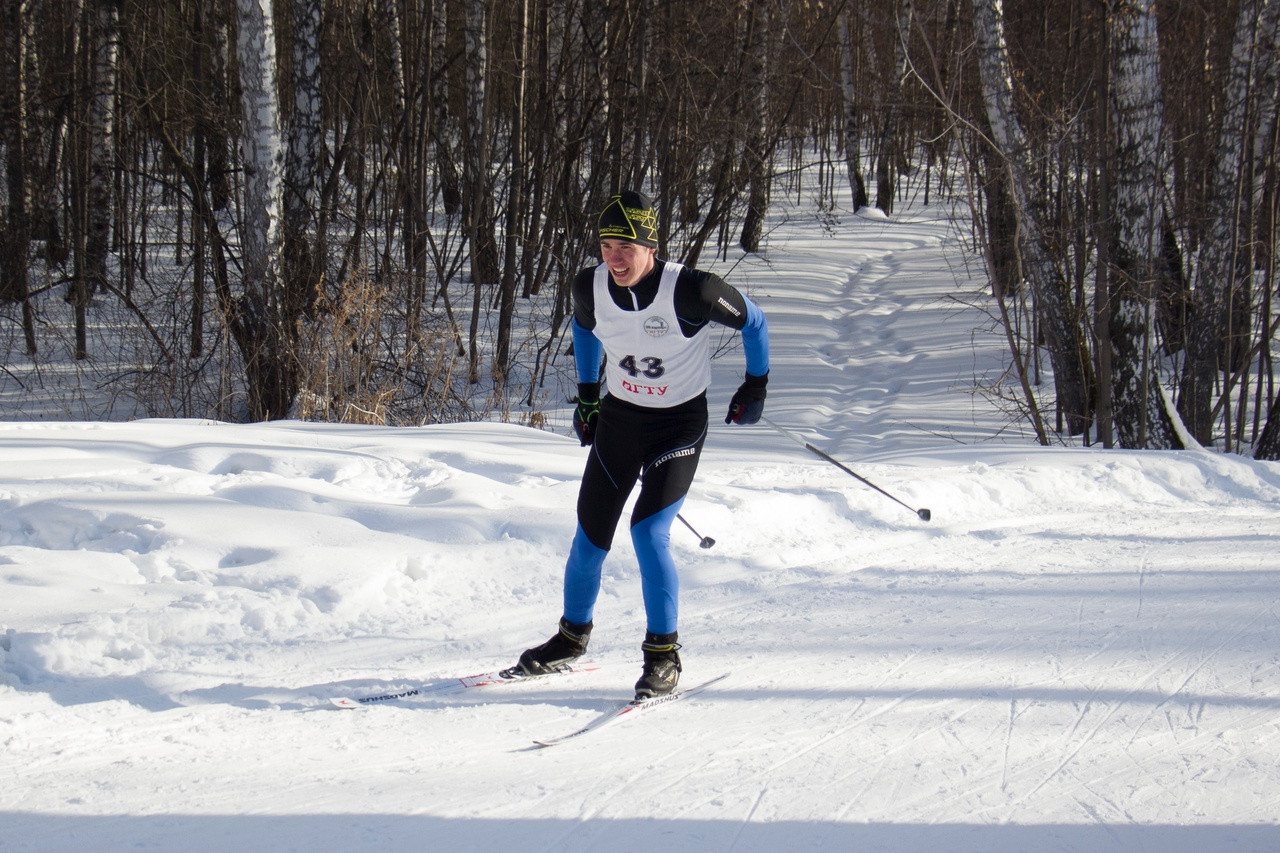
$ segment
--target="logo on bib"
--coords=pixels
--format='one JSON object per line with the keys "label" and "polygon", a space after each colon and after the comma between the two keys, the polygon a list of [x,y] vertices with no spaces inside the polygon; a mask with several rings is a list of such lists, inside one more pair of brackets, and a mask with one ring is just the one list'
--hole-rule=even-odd
{"label": "logo on bib", "polygon": [[653,316],[645,320],[644,325],[644,331],[648,336],[658,338],[666,335],[669,330],[669,325],[661,316]]}

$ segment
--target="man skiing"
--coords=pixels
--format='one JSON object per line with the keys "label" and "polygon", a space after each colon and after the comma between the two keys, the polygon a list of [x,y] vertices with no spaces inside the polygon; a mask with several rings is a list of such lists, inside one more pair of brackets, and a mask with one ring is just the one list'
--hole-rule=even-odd
{"label": "man skiing", "polygon": [[[769,367],[767,324],[761,308],[718,276],[657,258],[658,224],[651,200],[641,192],[625,191],[613,196],[600,214],[597,227],[602,264],[578,272],[572,287],[574,310],[572,330],[579,394],[572,425],[583,446],[591,446],[577,499],[577,526],[564,574],[564,608],[558,632],[544,644],[524,651],[514,671],[530,676],[559,671],[585,652],[593,625],[593,612],[601,584],[601,569],[629,494],[638,479],[641,485],[629,525],[639,565],[647,630],[642,646],[644,670],[635,688],[637,701],[674,691],[681,671],[678,638],[678,574],[669,549],[670,528],[693,481],[707,431],[708,418],[706,392],[711,380],[709,328],[713,322],[742,332],[746,359],[746,378],[732,398],[725,423],[755,424],[762,414]],[[600,363],[603,352],[608,394],[600,396]]]}

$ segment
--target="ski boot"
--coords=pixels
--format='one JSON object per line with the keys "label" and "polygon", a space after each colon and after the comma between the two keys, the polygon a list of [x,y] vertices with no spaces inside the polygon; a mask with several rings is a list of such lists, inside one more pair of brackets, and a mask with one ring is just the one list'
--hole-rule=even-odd
{"label": "ski boot", "polygon": [[677,642],[677,632],[660,635],[647,631],[642,648],[644,659],[643,674],[635,686],[635,698],[637,702],[671,693],[676,688],[682,668],[678,651],[681,647]]}
{"label": "ski boot", "polygon": [[533,676],[544,675],[565,670],[575,660],[585,653],[593,623],[579,624],[570,623],[562,616],[557,634],[541,645],[527,650],[520,656],[518,664],[504,673],[519,676]]}

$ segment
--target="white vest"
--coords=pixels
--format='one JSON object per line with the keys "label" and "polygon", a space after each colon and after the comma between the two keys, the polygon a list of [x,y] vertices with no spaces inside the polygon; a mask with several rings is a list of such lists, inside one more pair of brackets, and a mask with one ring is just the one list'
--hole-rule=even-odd
{"label": "white vest", "polygon": [[676,280],[683,268],[679,263],[665,262],[656,296],[649,307],[639,311],[622,309],[616,305],[608,291],[609,273],[605,263],[597,267],[593,283],[595,318],[594,334],[602,343],[606,359],[606,377],[608,392],[613,396],[637,405],[654,408],[669,408],[696,397],[707,389],[711,380],[709,349],[709,324],[704,326],[691,338],[684,338],[676,315],[674,299]]}

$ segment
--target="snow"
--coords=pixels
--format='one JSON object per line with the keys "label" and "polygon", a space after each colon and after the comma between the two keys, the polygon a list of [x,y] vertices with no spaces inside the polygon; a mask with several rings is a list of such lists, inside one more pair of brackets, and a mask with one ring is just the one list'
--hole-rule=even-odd
{"label": "snow", "polygon": [[1280,466],[1207,450],[1141,453],[1039,445],[973,387],[1003,371],[1002,340],[987,325],[980,269],[946,211],[916,206],[897,216],[778,214],[763,257],[733,257],[717,267],[758,300],[771,321],[773,362],[766,415],[904,502],[898,505],[768,426],[724,426],[721,417],[743,368],[730,337],[713,370],[711,437],[683,516],[714,548],[678,524],[671,533],[683,577],[681,631],[687,684],[732,673],[708,692],[548,750],[531,742],[574,730],[631,695],[644,625],[633,553],[622,535],[608,561],[590,654],[594,673],[351,710],[331,708],[328,697],[385,691],[500,668],[553,631],[584,451],[569,434],[567,408],[551,410],[546,432],[498,422],[399,429],[290,422],[244,425],[194,421],[0,422],[0,851],[415,849],[617,851],[927,850],[931,851],[1268,850],[1280,849],[1280,559],[1276,548]]}

